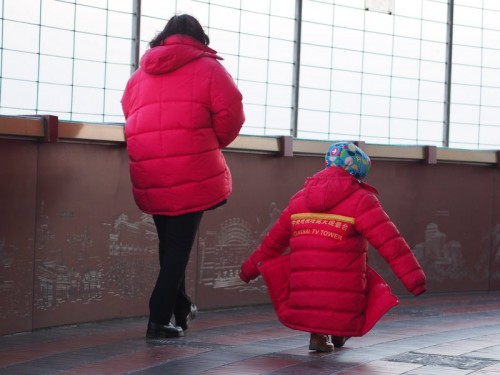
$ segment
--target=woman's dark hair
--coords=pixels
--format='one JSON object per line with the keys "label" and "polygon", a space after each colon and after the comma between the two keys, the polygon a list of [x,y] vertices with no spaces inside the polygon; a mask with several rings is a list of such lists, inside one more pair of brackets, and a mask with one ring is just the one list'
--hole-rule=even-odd
{"label": "woman's dark hair", "polygon": [[148,45],[152,48],[162,45],[165,39],[174,34],[182,34],[190,36],[207,46],[209,45],[209,37],[205,33],[201,25],[197,19],[190,15],[186,14],[180,14],[172,17],[167,23],[164,29],[158,34],[155,37]]}

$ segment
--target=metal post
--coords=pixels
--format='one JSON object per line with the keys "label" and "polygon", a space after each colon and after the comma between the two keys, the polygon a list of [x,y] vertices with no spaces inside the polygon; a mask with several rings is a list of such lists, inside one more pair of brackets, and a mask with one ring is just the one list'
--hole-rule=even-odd
{"label": "metal post", "polygon": [[445,83],[444,113],[443,126],[443,147],[449,147],[450,123],[451,92],[452,66],[453,38],[453,28],[454,4],[454,0],[449,0],[448,9],[447,39],[446,60]]}
{"label": "metal post", "polygon": [[141,15],[141,0],[133,0],[133,11],[132,16],[133,14],[132,31],[132,40],[131,61],[131,73],[135,72],[139,66],[140,42],[140,37]]}
{"label": "metal post", "polygon": [[291,135],[296,138],[298,134],[298,112],[299,98],[300,68],[301,46],[301,35],[302,13],[302,0],[296,0],[295,18],[295,34],[294,39],[295,43],[294,50],[294,56],[293,60],[294,64],[293,72],[292,85],[292,105],[291,128]]}

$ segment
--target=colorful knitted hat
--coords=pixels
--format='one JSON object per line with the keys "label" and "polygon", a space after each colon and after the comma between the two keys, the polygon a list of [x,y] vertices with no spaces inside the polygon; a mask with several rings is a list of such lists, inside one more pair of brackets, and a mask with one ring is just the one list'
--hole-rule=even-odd
{"label": "colorful knitted hat", "polygon": [[339,167],[344,169],[354,177],[361,180],[365,178],[369,171],[371,166],[371,161],[367,154],[353,143],[349,142],[339,142],[330,146],[325,156],[326,167]]}

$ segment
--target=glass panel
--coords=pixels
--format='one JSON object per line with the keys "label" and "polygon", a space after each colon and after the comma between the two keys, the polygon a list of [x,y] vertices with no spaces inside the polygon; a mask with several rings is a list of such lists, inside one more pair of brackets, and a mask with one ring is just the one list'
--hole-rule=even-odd
{"label": "glass panel", "polygon": [[2,0],[3,10],[3,15],[5,19],[12,20],[29,23],[38,24],[40,20],[40,7],[41,1],[25,0]]}
{"label": "glass panel", "polygon": [[271,0],[271,14],[285,17],[289,17],[291,18],[295,17],[295,1],[285,0]]}
{"label": "glass panel", "polygon": [[105,90],[105,112],[106,114],[115,115],[121,115],[122,113],[121,100],[122,94],[120,91],[112,90]]}
{"label": "glass panel", "polygon": [[416,119],[418,115],[418,101],[414,100],[402,99],[398,99],[392,98],[391,105],[390,116],[393,117],[411,119]]}
{"label": "glass panel", "polygon": [[[360,9],[351,8],[351,7],[336,6],[334,10],[334,20],[333,25],[340,27],[344,27],[357,30],[364,30],[364,23],[365,11]],[[332,24],[331,22],[326,24]]]}
{"label": "glass panel", "polygon": [[265,106],[248,104],[245,107],[245,116],[246,118],[244,126],[259,127],[265,127]]}
{"label": "glass panel", "polygon": [[483,149],[490,149],[494,148],[498,149],[498,141],[500,138],[500,126],[499,125],[495,126],[481,126],[479,136],[479,143],[484,145]]}
{"label": "glass panel", "polygon": [[421,100],[434,101],[439,101],[444,102],[445,87],[444,83],[440,83],[425,81],[421,81],[419,85],[419,97]]}
{"label": "glass panel", "polygon": [[40,55],[40,80],[41,82],[62,84],[67,85],[71,85],[73,76],[73,60],[66,58],[55,57]]}
{"label": "glass panel", "polygon": [[390,77],[386,76],[375,75],[369,74],[364,74],[362,84],[363,89],[363,93],[375,95],[379,95],[388,96],[390,95],[390,90],[391,86],[390,81]]}
{"label": "glass panel", "polygon": [[447,22],[448,4],[444,3],[440,3],[433,1],[425,1],[424,0],[422,10],[423,8],[422,19],[440,22]]}
{"label": "glass panel", "polygon": [[[461,25],[477,27],[481,27],[482,14],[482,10],[479,8],[470,7],[466,7],[458,5],[455,5],[454,14],[454,23],[457,25]],[[497,19],[498,22],[498,16]]]}
{"label": "glass panel", "polygon": [[71,112],[71,87],[62,85],[48,84],[41,83],[39,86],[38,99],[38,105],[39,111],[46,111],[50,112],[54,111],[59,112]]}
{"label": "glass panel", "polygon": [[411,140],[415,144],[417,137],[417,119],[390,118],[390,138],[396,138],[400,140],[405,139]]}
{"label": "glass panel", "polygon": [[333,92],[331,99],[331,111],[338,112],[358,114],[359,115],[361,108],[361,95],[359,94],[349,93]]}
{"label": "glass panel", "polygon": [[457,45],[454,45],[453,52],[453,63],[458,64],[471,65],[480,66],[481,62],[481,49],[476,47],[469,47]]}
{"label": "glass panel", "polygon": [[472,143],[477,144],[478,140],[478,128],[472,125],[460,124],[452,123],[454,124],[450,124],[450,143]]}
{"label": "glass panel", "polygon": [[368,11],[364,13],[365,15],[365,30],[368,32],[373,32],[387,34],[392,34],[393,28],[394,19],[391,14]]}
{"label": "glass panel", "polygon": [[[176,10],[176,1],[169,1],[147,0],[141,0],[141,11],[143,15],[157,17],[161,17],[162,15],[168,19],[175,14]],[[162,23],[166,24],[165,18]],[[212,8],[218,8],[217,6]],[[122,0],[115,0],[118,1]]]}
{"label": "glass panel", "polygon": [[286,40],[293,41],[294,39],[295,25],[295,21],[290,19],[286,19],[274,17],[271,17],[270,24],[270,36],[274,38],[278,38]]}
{"label": "glass panel", "polygon": [[264,105],[266,101],[266,84],[264,83],[245,81],[240,81],[238,85],[241,92],[244,93],[244,97],[245,103],[257,104]]}
{"label": "glass panel", "polygon": [[210,7],[210,13],[209,26],[217,28],[221,26],[219,25],[224,25],[224,29],[230,31],[239,31],[240,27],[240,14],[239,10],[214,6]]}
{"label": "glass panel", "polygon": [[[95,35],[82,33],[75,33],[75,46],[74,57],[76,58],[92,60],[97,60],[104,61],[105,57],[106,47],[106,40],[104,36]],[[127,56],[128,58],[127,62],[129,62],[131,54],[131,49],[130,49]]]}
{"label": "glass panel", "polygon": [[223,55],[227,53],[232,54],[238,54],[240,42],[239,41],[240,34],[238,33],[215,29],[211,29],[209,34],[210,40],[210,45],[217,50],[219,54]]}
{"label": "glass panel", "polygon": [[419,101],[419,112],[418,117],[420,120],[435,121],[442,121],[444,114],[444,103],[440,102],[433,102]]}
{"label": "glass panel", "polygon": [[131,14],[120,13],[114,12],[108,12],[108,21],[107,31],[108,35],[112,36],[128,38],[132,38],[132,25],[133,19]]}
{"label": "glass panel", "polygon": [[[491,11],[485,10],[483,13],[483,28],[488,29],[496,30],[500,30],[500,24],[498,21],[498,10],[496,11]],[[497,8],[500,4],[500,3],[497,3]]]}
{"label": "glass panel", "polygon": [[247,58],[242,56],[240,59],[240,66],[239,64],[240,69],[238,75],[240,79],[245,79],[249,81],[254,81],[267,82],[267,61]]}
{"label": "glass panel", "polygon": [[362,95],[362,114],[369,116],[376,116],[389,117],[390,107],[390,99],[386,97],[381,97],[369,95]]}
{"label": "glass panel", "polygon": [[240,52],[239,50],[241,56],[251,57],[261,59],[268,59],[269,44],[268,46],[269,39],[267,38],[250,35],[241,34],[240,37]]}
{"label": "glass panel", "polygon": [[328,69],[302,66],[300,70],[300,78],[301,86],[316,88],[326,89],[330,89],[331,71]]}
{"label": "glass panel", "polygon": [[422,41],[421,46],[421,59],[442,62],[444,62],[446,57],[446,46],[444,43],[440,43],[432,42]]}
{"label": "glass panel", "polygon": [[241,14],[241,32],[246,33],[264,36],[269,36],[269,16],[265,14],[260,14],[242,11]]}
{"label": "glass panel", "polygon": [[453,42],[456,44],[466,45],[476,47],[481,46],[482,40],[482,30],[478,28],[456,25],[453,29]]}
{"label": "glass panel", "polygon": [[481,91],[479,86],[472,86],[468,85],[454,84],[452,87],[451,98],[452,102],[457,103],[469,104],[480,105],[481,99]]}
{"label": "glass panel", "polygon": [[106,64],[106,88],[110,89],[123,90],[129,77],[131,74],[130,66],[126,65]]}
{"label": "glass panel", "polygon": [[333,52],[332,68],[339,69],[355,71],[360,72],[362,69],[363,59],[363,55],[361,52],[351,51],[347,51],[334,49]]}
{"label": "glass panel", "polygon": [[132,44],[131,40],[125,39],[116,38],[108,37],[107,40],[107,45],[106,58],[107,62],[114,63],[121,63],[126,64],[130,62],[131,56]]}
{"label": "glass panel", "polygon": [[487,106],[492,106],[496,107],[500,106],[500,100],[499,102],[500,94],[500,88],[498,87],[482,87],[482,88],[478,88],[478,90],[480,89],[480,95],[478,92],[478,99],[480,96],[481,104]]}
{"label": "glass panel", "polygon": [[473,85],[481,85],[481,68],[477,67],[458,65],[454,65],[452,73],[453,73],[452,77],[453,83],[459,83]]}
{"label": "glass panel", "polygon": [[405,38],[401,38],[396,36],[394,39],[394,49],[393,54],[396,56],[407,57],[418,58],[420,55],[420,40],[416,39]]}
{"label": "glass panel", "polygon": [[104,87],[104,69],[105,65],[104,63],[79,60],[75,60],[74,65],[74,84],[81,86],[89,86],[93,87],[100,88]]}
{"label": "glass panel", "polygon": [[417,99],[419,96],[419,81],[415,79],[396,78],[392,78],[391,84],[392,82],[391,94],[393,97],[397,97],[413,99]]}
{"label": "glass panel", "polygon": [[285,132],[281,132],[281,134],[290,134],[289,129],[290,131],[291,117],[291,111],[289,108],[267,107],[266,118],[267,126],[277,129],[282,129],[287,131]]}
{"label": "glass panel", "polygon": [[361,86],[362,74],[358,72],[349,72],[334,70],[332,70],[332,88],[338,91],[350,92],[359,93],[361,92]]}
{"label": "glass panel", "polygon": [[420,79],[425,80],[440,82],[445,82],[445,63],[439,63],[426,61],[422,61],[420,67]]}
{"label": "glass panel", "polygon": [[483,36],[482,43],[483,48],[499,49],[500,45],[500,31],[488,30],[483,29],[482,32]]}
{"label": "glass panel", "polygon": [[395,14],[397,15],[418,18],[420,18],[422,13],[422,0],[415,0],[411,1],[404,1],[406,2],[395,1]]}
{"label": "glass panel", "polygon": [[333,43],[336,48],[342,48],[350,50],[356,50],[363,51],[363,32],[360,30],[355,30],[347,29],[336,27],[333,34]]}
{"label": "glass panel", "polygon": [[303,132],[313,132],[324,133],[328,132],[328,126],[329,116],[328,112],[322,111],[317,111],[311,110],[301,109],[298,114],[298,129]]}
{"label": "glass panel", "polygon": [[288,62],[293,62],[293,54],[294,44],[291,42],[273,39],[270,39],[269,44],[270,42],[269,57],[270,59],[279,61]]}
{"label": "glass panel", "polygon": [[[108,8],[111,10],[119,11],[128,13],[132,13],[133,9],[133,4],[134,0],[108,0]],[[144,4],[144,0],[142,1]]]}
{"label": "glass panel", "polygon": [[[359,114],[356,115],[352,114],[332,113],[330,117],[331,124],[330,125],[330,132],[334,138],[341,139],[348,138],[352,140],[353,139],[358,137],[360,132],[360,124],[361,118]],[[345,137],[347,135],[350,137]]]}
{"label": "glass panel", "polygon": [[301,93],[299,99],[299,107],[312,110],[319,110],[328,111],[330,102],[330,92],[328,91],[318,90],[305,88],[301,87]]}
{"label": "glass panel", "polygon": [[364,53],[363,69],[364,73],[372,73],[384,75],[389,76],[391,75],[391,57],[389,56],[378,55],[369,53]]}
{"label": "glass panel", "polygon": [[329,68],[331,66],[332,54],[331,48],[321,47],[306,44],[302,44],[301,49],[301,64],[306,65],[312,66],[325,67]]}
{"label": "glass panel", "polygon": [[[303,20],[316,22],[328,25],[332,25],[334,22],[333,17],[334,11],[334,7],[330,4],[325,3],[312,0],[304,0],[302,7],[302,14]],[[340,7],[335,7],[336,12]]]}
{"label": "glass panel", "polygon": [[316,23],[303,22],[302,25],[301,35],[303,43],[313,44],[327,46],[331,46],[332,42],[332,27],[326,25],[314,24]]}
{"label": "glass panel", "polygon": [[286,86],[269,84],[267,94],[267,104],[270,105],[280,106],[287,107],[287,111],[291,111],[292,97],[292,86]]}
{"label": "glass panel", "polygon": [[[268,74],[267,78],[269,82],[289,85],[292,82],[293,66],[292,64],[276,62],[268,62]],[[266,65],[266,62],[262,62],[262,69],[265,69]],[[262,77],[266,76],[263,71]],[[254,80],[257,78],[253,78]]]}
{"label": "glass panel", "polygon": [[488,67],[497,68],[499,67],[500,57],[500,50],[483,49],[483,56],[482,63],[484,67]]}
{"label": "glass panel", "polygon": [[364,50],[367,52],[371,52],[388,55],[392,55],[393,45],[393,39],[392,35],[388,35],[369,33],[365,34]]}
{"label": "glass panel", "polygon": [[480,113],[481,123],[483,123],[487,125],[492,125],[499,126],[500,112],[500,107],[492,107],[484,106],[480,108]]}
{"label": "glass panel", "polygon": [[417,39],[421,39],[421,22],[419,19],[415,19],[403,17],[396,17],[394,25],[394,35],[411,38]]}
{"label": "glass panel", "polygon": [[73,92],[73,101],[72,99],[73,107],[72,106],[73,112],[89,114],[101,114],[103,111],[103,102],[104,90],[102,89],[81,87],[74,87]]}
{"label": "glass panel", "polygon": [[363,138],[368,137],[375,137],[386,143],[388,139],[389,135],[389,119],[385,117],[379,117],[363,116],[361,119],[361,135]]}
{"label": "glass panel", "polygon": [[418,124],[418,144],[432,144],[429,142],[436,142],[438,146],[442,146],[443,132],[443,126],[442,122],[435,122],[419,121]]}
{"label": "glass panel", "polygon": [[450,122],[476,124],[479,122],[479,107],[471,105],[466,104],[462,104],[452,103],[450,111]]}
{"label": "glass panel", "polygon": [[4,50],[3,54],[2,77],[8,78],[37,81],[38,75],[38,54],[20,52],[14,51]]}
{"label": "glass panel", "polygon": [[34,82],[21,81],[3,78],[2,81],[2,85],[1,106],[20,109],[28,109],[32,111],[36,108],[37,90],[37,84]]}
{"label": "glass panel", "polygon": [[60,1],[43,1],[42,22],[43,26],[50,26],[70,30],[74,30],[74,18],[75,6],[74,4]]}
{"label": "glass panel", "polygon": [[425,40],[440,42],[444,43],[447,39],[447,26],[445,23],[441,23],[422,21],[422,33],[421,38]]}
{"label": "glass panel", "polygon": [[21,51],[38,53],[39,49],[39,26],[3,20],[3,40],[2,46],[4,49],[8,49]]}
{"label": "glass panel", "polygon": [[91,33],[95,33],[104,35],[106,32],[106,11],[103,9],[92,8],[84,6],[77,5],[76,10],[76,15],[75,30],[78,31]]}
{"label": "glass panel", "polygon": [[73,57],[74,33],[70,31],[59,30],[50,28],[43,27],[41,28],[40,43],[40,52],[44,54],[66,57],[70,58]]}

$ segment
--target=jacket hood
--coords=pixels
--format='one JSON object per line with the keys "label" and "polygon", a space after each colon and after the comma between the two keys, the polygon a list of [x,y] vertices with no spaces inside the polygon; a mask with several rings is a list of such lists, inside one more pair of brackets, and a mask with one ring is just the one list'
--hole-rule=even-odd
{"label": "jacket hood", "polygon": [[221,60],[223,59],[217,55],[216,51],[206,46],[190,36],[179,34],[170,36],[166,39],[163,45],[152,48],[145,53],[141,59],[140,65],[145,72],[151,74],[164,74],[175,70],[187,64],[192,61],[201,57],[209,57]]}
{"label": "jacket hood", "polygon": [[370,191],[375,194],[378,194],[377,190],[373,187],[355,178],[346,171],[340,168],[327,168],[306,179],[304,187],[305,193],[304,195],[307,207],[313,212],[323,212],[328,211],[356,191],[362,188]]}

